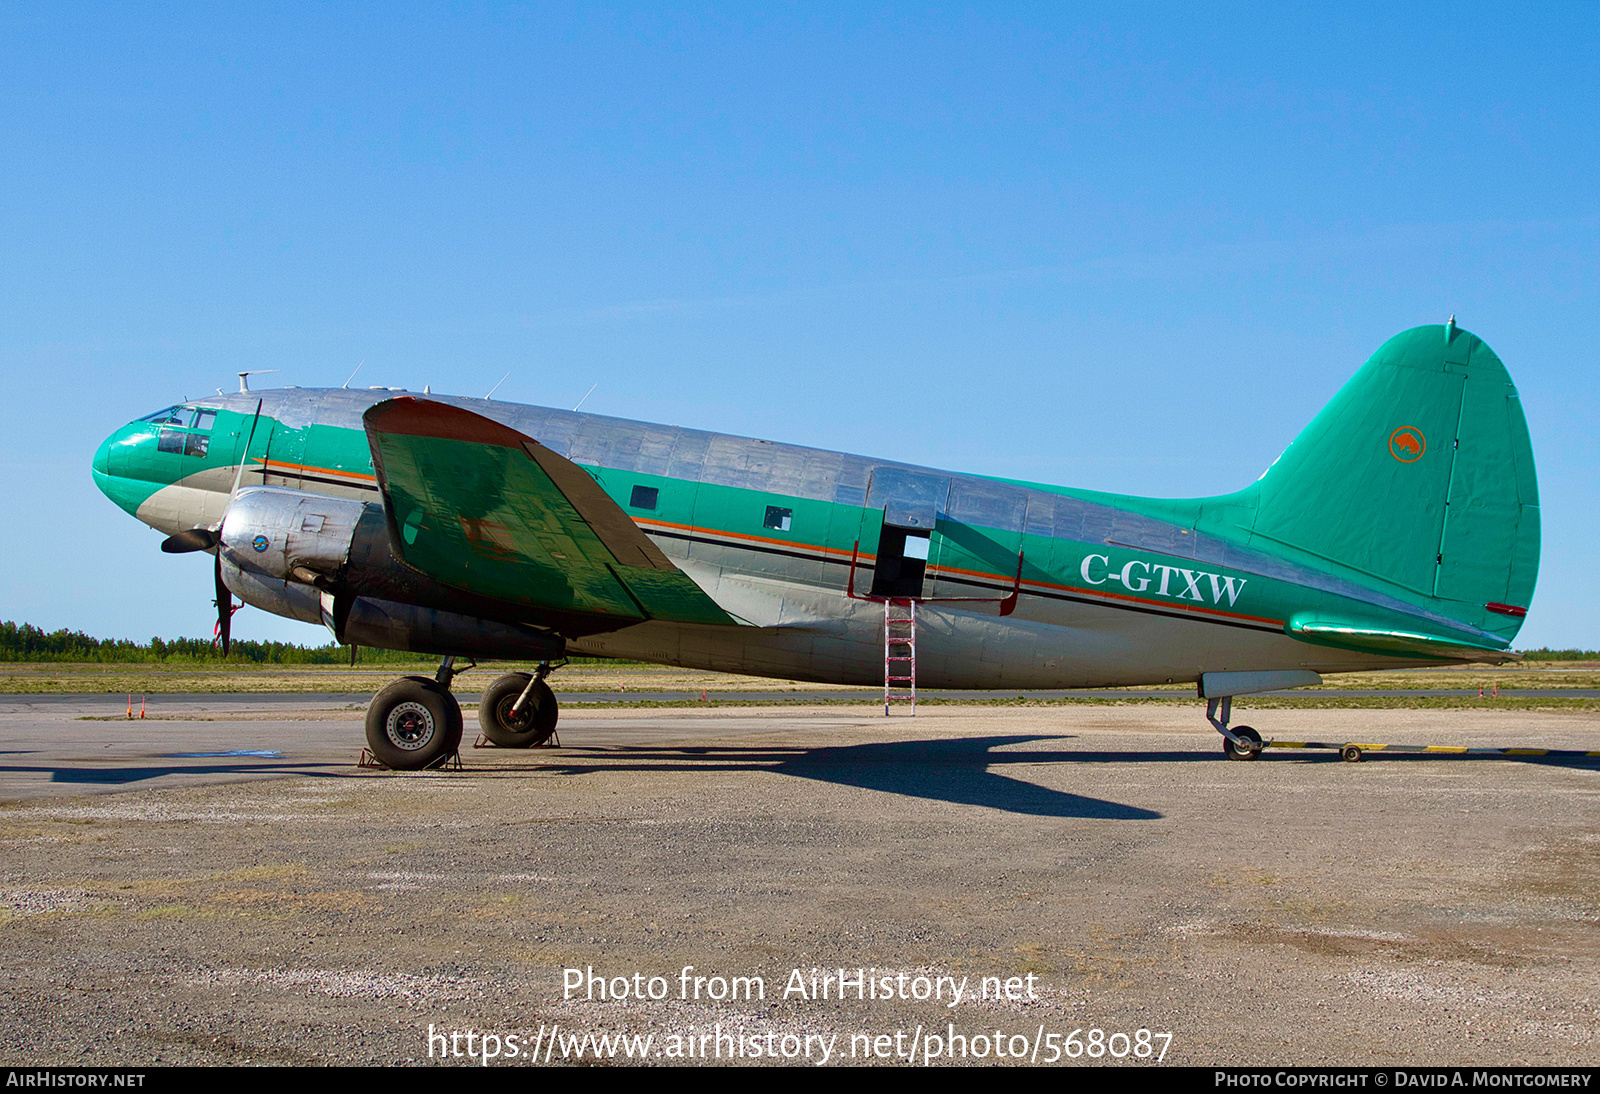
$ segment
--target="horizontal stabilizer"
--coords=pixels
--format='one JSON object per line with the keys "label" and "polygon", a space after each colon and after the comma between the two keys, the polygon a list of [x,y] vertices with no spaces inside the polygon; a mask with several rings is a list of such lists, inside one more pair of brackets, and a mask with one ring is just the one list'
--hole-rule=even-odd
{"label": "horizontal stabilizer", "polygon": [[1463,638],[1451,638],[1334,618],[1323,612],[1302,612],[1291,617],[1285,628],[1289,635],[1318,644],[1353,650],[1432,659],[1445,659],[1496,664],[1519,659],[1519,655],[1507,649],[1474,642]]}

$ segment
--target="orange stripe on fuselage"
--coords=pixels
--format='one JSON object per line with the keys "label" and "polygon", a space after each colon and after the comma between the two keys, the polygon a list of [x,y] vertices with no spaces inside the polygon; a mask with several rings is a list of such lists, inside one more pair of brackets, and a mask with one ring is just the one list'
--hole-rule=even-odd
{"label": "orange stripe on fuselage", "polygon": [[[1093,597],[1149,605],[1180,612],[1194,613],[1268,624],[1282,628],[1284,620],[1226,611],[1219,609],[1100,591],[1070,585],[1025,579],[1021,585],[1058,590]],[[634,517],[637,525],[659,527],[762,543],[767,543],[839,557],[851,557],[851,553],[817,545],[724,531],[691,525]],[[943,566],[929,566],[928,572],[934,575],[943,574],[960,575],[990,580],[1003,585],[1011,585],[1015,575],[1010,576]],[[858,557],[863,561],[876,561],[876,555],[861,553]]]}
{"label": "orange stripe on fuselage", "polygon": [[256,461],[260,464],[263,470],[281,470],[285,469],[305,473],[322,474],[345,477],[375,482],[377,477],[373,474],[360,473],[264,459],[257,457]]}
{"label": "orange stripe on fuselage", "polygon": [[[674,529],[760,543],[765,543],[797,549],[815,551],[823,554],[847,558],[852,557],[852,553],[819,545],[705,528],[691,525],[634,517],[634,522],[639,525]],[[863,552],[858,557],[865,562],[877,559],[875,555]]]}

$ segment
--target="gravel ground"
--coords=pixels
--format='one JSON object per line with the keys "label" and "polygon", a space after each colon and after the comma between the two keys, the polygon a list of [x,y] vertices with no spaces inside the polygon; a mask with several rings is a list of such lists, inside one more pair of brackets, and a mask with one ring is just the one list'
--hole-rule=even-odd
{"label": "gravel ground", "polygon": [[[14,1065],[428,1062],[429,1029],[525,1036],[626,1032],[653,1035],[647,1062],[670,1062],[687,1045],[796,1048],[838,1062],[961,1034],[969,1057],[1059,1034],[1171,1033],[1168,1064],[1600,1064],[1600,763],[1387,755],[1348,765],[1326,754],[1270,753],[1253,763],[1227,762],[1199,710],[1168,707],[926,708],[911,720],[840,707],[564,712],[562,750],[467,752],[464,771],[395,775],[354,768],[361,712],[218,697],[212,721],[82,722],[92,705],[10,706],[0,713],[7,806],[0,810],[0,932],[11,957],[0,972],[0,1059]],[[1590,714],[1280,709],[1251,716],[1269,738],[1600,748],[1600,718]],[[944,985],[944,1000],[802,998],[784,987],[837,968],[870,970],[894,991]],[[661,1000],[564,998],[564,970],[590,968],[605,978],[661,978]],[[762,977],[765,999],[710,1000],[718,977]],[[680,999],[684,965],[706,978],[701,999]],[[177,757],[174,753],[279,752],[281,756]],[[954,1007],[942,976],[968,988]]]}

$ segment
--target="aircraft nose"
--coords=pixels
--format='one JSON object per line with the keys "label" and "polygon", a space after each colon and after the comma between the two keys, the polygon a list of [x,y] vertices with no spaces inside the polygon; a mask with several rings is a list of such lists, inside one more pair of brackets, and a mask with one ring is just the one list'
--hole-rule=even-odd
{"label": "aircraft nose", "polygon": [[150,427],[138,422],[132,422],[116,429],[101,442],[93,457],[92,466],[97,481],[101,481],[102,477],[138,477],[138,469],[141,463],[140,454],[144,449],[153,446],[154,440]]}
{"label": "aircraft nose", "polygon": [[136,516],[140,504],[144,502],[158,485],[143,481],[137,477],[130,477],[130,445],[137,447],[143,438],[135,426],[122,426],[106,438],[96,450],[92,463],[93,480],[98,488],[112,501],[127,512]]}
{"label": "aircraft nose", "polygon": [[111,474],[110,467],[110,451],[115,434],[107,437],[98,448],[94,456],[92,466],[93,471],[102,476],[107,476]]}

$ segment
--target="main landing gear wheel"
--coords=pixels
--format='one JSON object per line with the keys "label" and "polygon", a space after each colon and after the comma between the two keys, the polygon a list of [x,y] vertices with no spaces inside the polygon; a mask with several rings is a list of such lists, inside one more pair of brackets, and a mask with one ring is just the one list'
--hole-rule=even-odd
{"label": "main landing gear wheel", "polygon": [[369,706],[366,721],[366,736],[370,750],[379,762],[394,770],[421,770],[434,766],[458,751],[463,731],[463,719],[459,704],[446,687],[427,677],[413,676],[400,679],[380,691]]}
{"label": "main landing gear wheel", "polygon": [[[495,745],[506,748],[526,748],[538,746],[549,740],[555,731],[559,714],[557,701],[552,691],[544,681],[526,673],[511,673],[498,678],[484,691],[479,707],[479,722],[485,737]],[[526,690],[527,694],[519,709],[514,709]]]}
{"label": "main landing gear wheel", "polygon": [[1263,746],[1260,734],[1249,726],[1232,727],[1231,732],[1246,742],[1249,747],[1242,748],[1226,736],[1223,740],[1223,750],[1229,760],[1252,760],[1257,759]]}

